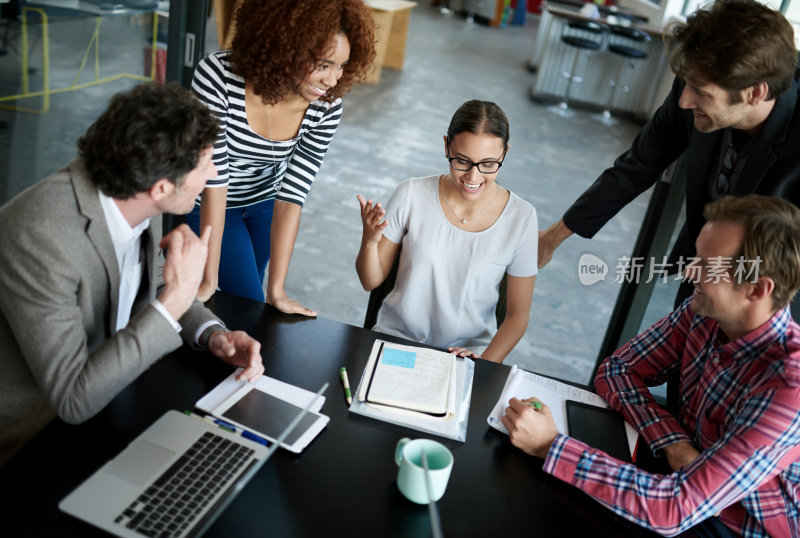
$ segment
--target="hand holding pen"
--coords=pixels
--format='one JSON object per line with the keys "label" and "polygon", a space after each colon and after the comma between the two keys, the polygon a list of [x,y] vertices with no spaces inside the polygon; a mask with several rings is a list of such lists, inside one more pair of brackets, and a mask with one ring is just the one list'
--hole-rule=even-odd
{"label": "hand holding pen", "polygon": [[533,408],[537,411],[539,411],[542,409],[542,405],[539,401],[532,398],[527,400],[523,400],[523,404],[524,403]]}
{"label": "hand holding pen", "polygon": [[509,437],[513,445],[532,455],[545,459],[549,449],[558,434],[558,430],[552,417],[549,407],[536,398],[530,398],[523,400],[512,398],[501,420],[503,424],[509,432]]}

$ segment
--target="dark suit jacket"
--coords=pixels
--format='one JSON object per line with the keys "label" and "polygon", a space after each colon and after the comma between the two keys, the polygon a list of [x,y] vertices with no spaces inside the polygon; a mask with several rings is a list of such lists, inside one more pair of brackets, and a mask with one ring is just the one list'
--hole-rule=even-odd
{"label": "dark suit jacket", "polygon": [[[82,161],[78,159],[60,171],[26,190],[0,209],[0,465],[57,414],[67,422],[78,423],[94,415],[153,362],[181,345],[181,337],[161,314],[149,303],[156,297],[162,279],[163,259],[157,249],[161,236],[161,218],[154,218],[142,237],[147,259],[146,292],[141,310],[136,311],[125,328],[115,333],[118,305],[119,271],[114,248],[96,188],[90,180]],[[202,323],[218,319],[196,301],[180,321],[184,339],[191,340]]]}
{"label": "dark suit jacket", "polygon": [[[637,136],[630,149],[615,161],[614,166],[604,171],[565,213],[563,219],[569,229],[581,236],[590,238],[623,207],[655,183],[663,171],[685,151],[687,180],[686,195],[686,224],[673,250],[673,260],[679,255],[694,256],[694,243],[704,223],[702,214],[704,205],[708,202],[707,183],[717,164],[722,134],[721,130],[703,135],[694,128],[692,111],[680,109],[678,102],[685,83],[677,77],[669,94],[662,105]],[[798,70],[789,89],[777,98],[774,108],[760,132],[754,139],[744,168],[732,194],[741,195],[752,193],[775,196],[786,199],[800,207],[800,109],[797,105],[800,74]]]}

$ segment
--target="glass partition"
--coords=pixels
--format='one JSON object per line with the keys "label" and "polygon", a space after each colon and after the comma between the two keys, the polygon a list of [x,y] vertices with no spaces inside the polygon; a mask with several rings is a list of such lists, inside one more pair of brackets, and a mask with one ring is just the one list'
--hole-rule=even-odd
{"label": "glass partition", "polygon": [[0,163],[0,204],[67,164],[75,157],[77,140],[106,107],[111,96],[147,80],[165,80],[168,2],[160,2],[157,9],[124,9],[118,4],[62,0],[12,3],[2,4],[2,25],[0,29]]}

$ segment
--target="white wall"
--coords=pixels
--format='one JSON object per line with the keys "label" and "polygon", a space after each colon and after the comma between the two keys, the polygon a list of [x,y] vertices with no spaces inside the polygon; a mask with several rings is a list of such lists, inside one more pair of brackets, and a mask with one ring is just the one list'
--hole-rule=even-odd
{"label": "white wall", "polygon": [[619,0],[618,5],[630,9],[636,13],[649,18],[648,24],[655,27],[661,28],[665,26],[674,19],[682,19],[681,12],[684,4],[684,0],[662,0],[660,4],[655,3],[648,0]]}
{"label": "white wall", "polygon": [[794,28],[795,32],[795,43],[798,48],[800,48],[800,0],[792,0],[789,4],[786,11],[785,15],[787,19],[791,22]]}

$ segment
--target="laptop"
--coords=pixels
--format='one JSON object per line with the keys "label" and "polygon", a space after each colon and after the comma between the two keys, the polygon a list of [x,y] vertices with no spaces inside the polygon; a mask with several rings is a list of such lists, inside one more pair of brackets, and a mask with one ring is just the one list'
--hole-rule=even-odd
{"label": "laptop", "polygon": [[[118,536],[140,538],[144,536],[171,537],[200,536],[269,458],[308,411],[315,398],[299,413],[270,448],[219,427],[195,416],[169,410],[134,440],[118,455],[104,465],[58,504],[62,511]],[[327,382],[317,394],[322,394],[327,387]]]}

